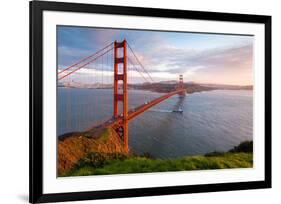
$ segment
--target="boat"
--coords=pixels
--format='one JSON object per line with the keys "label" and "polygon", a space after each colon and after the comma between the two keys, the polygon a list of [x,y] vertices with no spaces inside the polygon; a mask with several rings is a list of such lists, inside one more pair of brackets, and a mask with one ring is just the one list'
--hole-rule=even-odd
{"label": "boat", "polygon": [[172,110],[174,111],[172,112],[183,113],[183,110],[180,108],[176,110]]}

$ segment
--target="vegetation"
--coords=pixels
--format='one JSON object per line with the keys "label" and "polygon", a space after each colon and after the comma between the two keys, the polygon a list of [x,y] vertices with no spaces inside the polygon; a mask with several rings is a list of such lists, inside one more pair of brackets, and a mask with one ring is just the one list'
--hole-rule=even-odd
{"label": "vegetation", "polygon": [[[245,141],[239,144],[239,145],[234,147],[234,148],[229,150],[228,152],[231,153],[240,153],[238,152],[252,153],[253,151],[253,141]],[[216,152],[211,152],[204,155],[207,156],[217,156],[225,154],[223,153],[225,152],[220,152],[214,151]]]}
{"label": "vegetation", "polygon": [[230,152],[251,152],[252,154],[253,150],[253,141],[246,141],[239,144],[239,145],[234,147],[234,148],[229,151]]}
{"label": "vegetation", "polygon": [[92,153],[81,159],[73,169],[62,174],[61,176],[76,176],[99,175],[114,174],[137,173],[156,172],[177,171],[200,170],[220,169],[235,168],[249,168],[253,166],[253,154],[250,150],[252,146],[252,142],[247,141],[234,148],[227,152],[213,152],[205,155],[195,156],[190,156],[174,159],[153,159],[149,154],[141,156],[132,155],[128,155],[120,153],[112,153],[108,154],[102,153]]}

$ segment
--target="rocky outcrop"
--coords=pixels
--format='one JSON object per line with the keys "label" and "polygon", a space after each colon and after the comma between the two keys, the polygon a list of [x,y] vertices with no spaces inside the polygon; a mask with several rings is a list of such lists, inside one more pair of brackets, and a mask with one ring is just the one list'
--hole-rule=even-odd
{"label": "rocky outcrop", "polygon": [[77,162],[82,158],[86,156],[90,153],[96,152],[103,153],[126,153],[122,141],[115,131],[111,128],[96,128],[89,131],[80,133],[74,133],[63,136],[61,136],[58,140],[58,175],[60,175],[74,167]]}

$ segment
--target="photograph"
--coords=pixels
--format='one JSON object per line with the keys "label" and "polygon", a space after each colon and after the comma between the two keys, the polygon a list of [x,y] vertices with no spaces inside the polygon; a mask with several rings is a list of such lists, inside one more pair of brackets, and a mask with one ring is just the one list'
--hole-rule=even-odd
{"label": "photograph", "polygon": [[253,156],[253,125],[254,53],[255,36],[250,34],[219,33],[169,30],[159,30],[62,25],[56,25],[56,60],[57,64],[56,105],[56,123],[57,141],[56,145],[57,177],[95,176],[104,175],[194,171],[224,171],[228,169],[254,168]]}

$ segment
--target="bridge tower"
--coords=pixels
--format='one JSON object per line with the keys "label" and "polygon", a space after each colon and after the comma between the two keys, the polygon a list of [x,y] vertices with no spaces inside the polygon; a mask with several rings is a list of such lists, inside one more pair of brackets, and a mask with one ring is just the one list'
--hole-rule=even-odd
{"label": "bridge tower", "polygon": [[[128,142],[128,100],[127,79],[127,43],[125,39],[121,42],[114,41],[114,91],[113,118],[117,118],[121,116],[123,120],[122,121],[115,129],[123,141],[124,146],[126,151],[129,151]],[[118,107],[119,102],[121,102],[123,106],[123,113],[119,116]],[[123,53],[121,57],[120,55],[119,57],[119,51],[121,51],[120,53]],[[120,83],[118,82],[122,82],[122,84]],[[119,86],[121,86],[120,90]]]}
{"label": "bridge tower", "polygon": [[[184,85],[183,79],[183,75],[179,75],[179,82],[178,89],[184,89]],[[186,92],[185,90],[184,90],[180,93],[179,94],[180,97],[184,97]]]}

